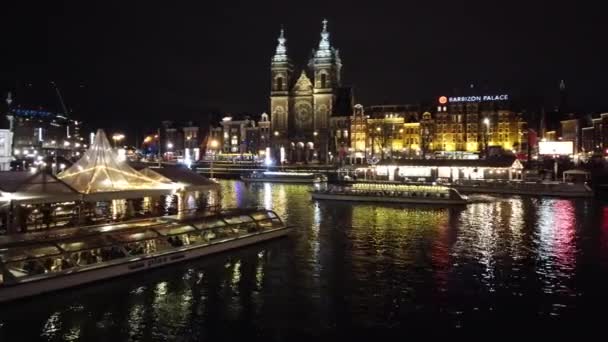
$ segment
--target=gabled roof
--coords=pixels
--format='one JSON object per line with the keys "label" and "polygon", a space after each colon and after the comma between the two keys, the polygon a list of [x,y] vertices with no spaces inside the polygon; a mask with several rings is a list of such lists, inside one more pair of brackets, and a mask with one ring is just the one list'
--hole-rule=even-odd
{"label": "gabled roof", "polygon": [[54,176],[43,172],[32,174],[28,172],[19,172],[7,171],[5,172],[0,172],[0,200],[5,201],[13,201],[19,203],[49,203],[67,201],[73,201],[81,199],[81,195],[74,189]]}
{"label": "gabled roof", "polygon": [[19,192],[42,193],[60,193],[69,194],[78,193],[77,191],[58,179],[54,176],[43,172],[39,172],[34,174],[28,172],[10,171],[6,171],[4,172],[0,172],[0,191],[12,193]]}
{"label": "gabled roof", "polygon": [[117,154],[110,144],[103,130],[98,130],[93,143],[80,160],[59,175],[58,178],[80,192],[86,194],[102,192],[108,192],[134,190],[151,190],[168,189],[171,185],[160,180],[153,179],[142,174],[129,166],[125,160],[120,160]]}
{"label": "gabled roof", "polygon": [[311,95],[313,91],[313,85],[311,81],[306,74],[304,70],[302,70],[301,74],[297,81],[293,87],[293,92],[297,95]]}

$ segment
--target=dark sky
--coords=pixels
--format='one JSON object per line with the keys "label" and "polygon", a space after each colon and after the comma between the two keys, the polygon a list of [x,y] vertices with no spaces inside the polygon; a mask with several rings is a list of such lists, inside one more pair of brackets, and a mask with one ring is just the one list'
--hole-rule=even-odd
{"label": "dark sky", "polygon": [[560,78],[566,80],[571,105],[585,111],[608,110],[608,27],[600,6],[571,1],[565,7],[556,2],[384,1],[362,1],[360,5],[350,1],[250,1],[196,1],[186,5],[179,1],[165,1],[159,6],[150,1],[95,1],[49,1],[42,7],[35,2],[17,1],[12,5],[3,5],[2,63],[0,67],[1,93],[19,86],[21,100],[35,103],[34,88],[44,89],[49,80],[55,80],[62,90],[68,107],[74,108],[75,116],[85,120],[93,127],[155,127],[161,119],[188,119],[204,122],[210,111],[260,113],[268,108],[269,64],[281,24],[285,26],[289,54],[297,65],[304,64],[311,49],[318,44],[322,18],[327,17],[333,45],[341,50],[345,84],[355,85],[357,101],[365,105],[388,103],[413,103],[430,100],[471,83],[552,104]]}

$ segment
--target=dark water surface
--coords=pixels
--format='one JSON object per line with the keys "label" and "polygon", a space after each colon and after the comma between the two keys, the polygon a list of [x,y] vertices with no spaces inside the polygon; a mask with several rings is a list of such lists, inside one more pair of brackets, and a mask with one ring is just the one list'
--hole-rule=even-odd
{"label": "dark water surface", "polygon": [[311,201],[307,186],[258,184],[247,186],[240,182],[225,181],[223,202],[227,206],[258,205],[273,209],[298,230],[293,236],[240,250],[150,272],[117,279],[0,306],[0,341],[61,340],[105,341],[276,340],[307,339],[318,336],[374,338],[375,334],[421,332],[431,334],[454,331],[492,331],[496,334],[534,332],[546,335],[607,330],[605,312],[608,302],[608,205],[592,200],[572,200],[549,198],[479,196],[483,201],[461,208],[446,209]]}

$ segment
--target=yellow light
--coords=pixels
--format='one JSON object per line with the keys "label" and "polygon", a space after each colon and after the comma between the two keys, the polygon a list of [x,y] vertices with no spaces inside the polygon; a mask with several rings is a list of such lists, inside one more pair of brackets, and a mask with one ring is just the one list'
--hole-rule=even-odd
{"label": "yellow light", "polygon": [[125,138],[124,134],[114,134],[112,137],[113,140],[116,141],[120,141],[124,139]]}
{"label": "yellow light", "polygon": [[279,136],[279,132],[277,131],[275,131],[274,134],[275,136]]}
{"label": "yellow light", "polygon": [[213,148],[217,148],[219,144],[217,140],[212,140],[211,143],[211,147]]}

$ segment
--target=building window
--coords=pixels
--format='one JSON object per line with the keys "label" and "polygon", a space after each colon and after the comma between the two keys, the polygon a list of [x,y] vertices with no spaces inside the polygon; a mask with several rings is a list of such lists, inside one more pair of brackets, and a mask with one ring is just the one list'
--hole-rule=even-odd
{"label": "building window", "polygon": [[321,73],[321,88],[326,88],[327,75],[323,73],[322,75]]}
{"label": "building window", "polygon": [[278,77],[277,80],[277,89],[278,91],[282,91],[283,89],[283,79],[282,77]]}

